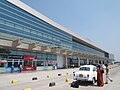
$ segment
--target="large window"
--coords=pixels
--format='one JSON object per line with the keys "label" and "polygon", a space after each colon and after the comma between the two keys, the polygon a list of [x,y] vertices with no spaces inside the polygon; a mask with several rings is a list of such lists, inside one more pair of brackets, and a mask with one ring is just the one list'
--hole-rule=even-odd
{"label": "large window", "polygon": [[48,66],[53,66],[54,65],[53,61],[48,61]]}
{"label": "large window", "polygon": [[24,66],[28,67],[32,67],[32,62],[34,61],[30,60],[24,60]]}
{"label": "large window", "polygon": [[37,66],[39,67],[40,66],[44,66],[44,61],[37,61]]}
{"label": "large window", "polygon": [[82,44],[74,40],[73,41],[73,50],[75,50],[79,52],[86,53],[87,54],[94,55],[102,57],[104,57],[104,53],[90,47]]}
{"label": "large window", "polygon": [[12,61],[10,62],[8,62],[8,67],[11,67],[12,65]]}
{"label": "large window", "polygon": [[[0,12],[1,12],[0,16],[0,20],[4,20],[5,21],[0,21],[3,24],[0,27],[1,28],[5,28],[3,29],[5,30],[1,29],[1,31],[0,32],[9,34],[20,37],[30,39],[41,42],[48,44],[60,46],[67,49],[72,49],[72,36],[65,32],[53,26],[38,18],[25,11],[10,3],[4,0],[1,0],[0,3],[1,3],[0,8]],[[3,25],[4,23],[4,27],[2,27]],[[23,33],[24,30],[24,35]],[[28,33],[25,32],[30,32]]]}
{"label": "large window", "polygon": [[4,67],[5,64],[4,63],[0,63],[0,67]]}

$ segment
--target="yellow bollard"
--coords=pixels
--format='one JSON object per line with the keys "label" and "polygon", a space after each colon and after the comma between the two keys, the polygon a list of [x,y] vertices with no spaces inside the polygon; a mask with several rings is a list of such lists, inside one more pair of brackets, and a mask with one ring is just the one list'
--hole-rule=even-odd
{"label": "yellow bollard", "polygon": [[69,82],[71,80],[67,79],[66,78],[65,82]]}
{"label": "yellow bollard", "polygon": [[53,78],[53,76],[49,75],[47,75],[47,78]]}
{"label": "yellow bollard", "polygon": [[73,83],[72,82],[72,80],[70,79],[66,79],[65,82]]}
{"label": "yellow bollard", "polygon": [[48,74],[47,78],[51,78],[50,74],[49,76]]}
{"label": "yellow bollard", "polygon": [[30,88],[24,88],[26,89],[22,89],[25,90],[33,90]]}
{"label": "yellow bollard", "polygon": [[11,84],[12,83],[13,84],[18,83],[18,80],[12,80]]}

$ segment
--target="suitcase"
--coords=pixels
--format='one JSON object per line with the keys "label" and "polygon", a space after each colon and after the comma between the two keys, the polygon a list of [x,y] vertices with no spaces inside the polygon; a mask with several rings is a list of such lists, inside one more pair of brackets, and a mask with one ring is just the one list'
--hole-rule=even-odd
{"label": "suitcase", "polygon": [[77,82],[72,82],[71,85],[71,87],[78,88],[79,88],[79,83]]}

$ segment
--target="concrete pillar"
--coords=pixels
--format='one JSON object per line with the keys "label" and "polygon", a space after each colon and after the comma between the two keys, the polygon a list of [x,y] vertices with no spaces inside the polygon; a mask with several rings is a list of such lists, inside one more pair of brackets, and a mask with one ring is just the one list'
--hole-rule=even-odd
{"label": "concrete pillar", "polygon": [[93,58],[93,63],[94,65],[95,61]]}
{"label": "concrete pillar", "polygon": [[67,56],[65,56],[65,65],[67,69],[68,67],[68,65]]}
{"label": "concrete pillar", "polygon": [[103,60],[101,60],[101,64],[103,64]]}
{"label": "concrete pillar", "polygon": [[57,64],[58,68],[63,68],[65,65],[65,60],[63,56],[63,55],[58,54],[57,57]]}
{"label": "concrete pillar", "polygon": [[80,58],[78,56],[78,68],[80,65]]}
{"label": "concrete pillar", "polygon": [[87,57],[87,64],[89,64],[89,59]]}
{"label": "concrete pillar", "polygon": [[99,64],[99,60],[97,60],[97,64]]}

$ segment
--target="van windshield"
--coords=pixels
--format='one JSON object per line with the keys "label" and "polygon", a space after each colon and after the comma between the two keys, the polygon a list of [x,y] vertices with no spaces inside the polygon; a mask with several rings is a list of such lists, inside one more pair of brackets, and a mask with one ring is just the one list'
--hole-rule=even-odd
{"label": "van windshield", "polygon": [[83,71],[90,71],[90,68],[88,67],[80,67],[80,69],[78,70]]}

